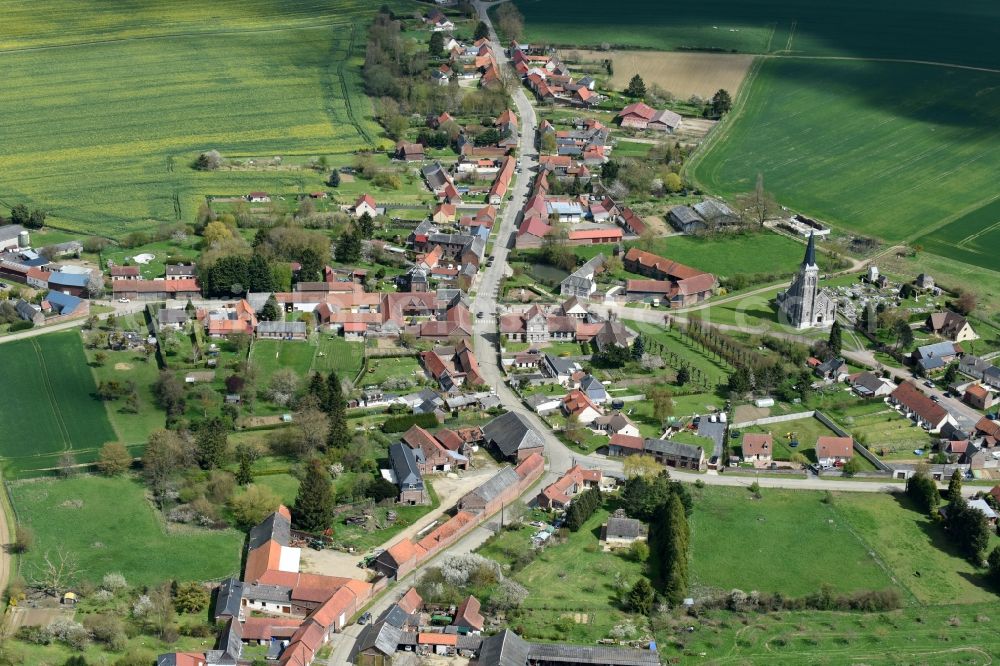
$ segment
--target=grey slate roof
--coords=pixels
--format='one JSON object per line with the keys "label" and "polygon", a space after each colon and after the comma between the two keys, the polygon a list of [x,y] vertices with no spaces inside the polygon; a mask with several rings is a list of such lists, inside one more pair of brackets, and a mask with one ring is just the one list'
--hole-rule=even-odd
{"label": "grey slate roof", "polygon": [[40,313],[40,310],[36,309],[30,303],[20,298],[15,304],[15,308],[21,318],[27,321],[32,321],[36,315]]}
{"label": "grey slate roof", "polygon": [[281,545],[288,546],[290,541],[290,521],[280,514],[274,512],[267,517],[259,524],[250,529],[248,550],[254,550],[272,539],[276,541]]}
{"label": "grey slate roof", "polygon": [[291,588],[283,586],[258,584],[244,585],[243,596],[249,600],[253,600],[277,603],[288,602],[291,597]]}
{"label": "grey slate roof", "polygon": [[507,412],[491,421],[482,427],[483,434],[487,442],[491,442],[506,456],[515,456],[518,450],[543,447],[543,441],[541,437],[521,414],[514,412]]}
{"label": "grey slate roof", "polygon": [[169,309],[160,309],[158,315],[159,322],[162,324],[184,324],[189,318],[188,314],[185,309],[175,308]]}
{"label": "grey slate roof", "polygon": [[570,664],[590,664],[604,666],[658,666],[659,662],[657,651],[618,647],[571,645],[552,643],[528,643],[528,658],[533,662],[556,662]]}
{"label": "grey slate roof", "polygon": [[219,636],[216,649],[206,652],[206,661],[214,666],[237,666],[242,653],[242,626],[237,618],[231,618]]}
{"label": "grey slate roof", "polygon": [[606,533],[607,538],[637,538],[641,533],[641,525],[640,521],[631,518],[613,517],[608,518]]}
{"label": "grey slate roof", "polygon": [[263,321],[258,324],[258,331],[263,334],[297,335],[306,333],[306,323],[301,321],[288,322],[286,321]]}
{"label": "grey slate roof", "polygon": [[645,442],[645,450],[663,454],[694,459],[700,458],[702,453],[700,447],[659,439],[647,439]]}
{"label": "grey slate roof", "polygon": [[512,467],[506,466],[485,482],[469,493],[475,495],[488,503],[500,495],[508,488],[518,483],[521,479]]}
{"label": "grey slate roof", "polygon": [[223,616],[239,617],[241,603],[244,587],[244,583],[233,576],[224,581],[218,588],[215,607],[215,618]]}
{"label": "grey slate roof", "polygon": [[505,630],[497,634],[483,640],[478,659],[479,666],[526,666],[529,654],[529,644],[511,630]]}
{"label": "grey slate roof", "polygon": [[392,655],[400,643],[402,633],[401,629],[386,622],[377,622],[368,625],[363,629],[351,652],[350,661],[355,662],[358,653],[374,648],[386,655]]}
{"label": "grey slate roof", "polygon": [[398,441],[389,447],[389,456],[391,465],[397,480],[398,487],[402,490],[411,490],[423,488],[423,481],[417,466],[414,450]]}

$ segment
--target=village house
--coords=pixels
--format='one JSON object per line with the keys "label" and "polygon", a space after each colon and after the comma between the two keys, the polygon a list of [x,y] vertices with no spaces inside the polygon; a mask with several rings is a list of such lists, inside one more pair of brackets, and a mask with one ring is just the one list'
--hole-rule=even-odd
{"label": "village house", "polygon": [[573,390],[562,399],[562,410],[567,419],[574,418],[583,426],[590,426],[602,413],[601,408],[588,398],[586,394],[578,390]]}
{"label": "village house", "polygon": [[760,463],[768,464],[772,461],[773,451],[773,436],[769,433],[748,433],[743,435],[741,449],[743,462]]}
{"label": "village house", "polygon": [[823,467],[830,467],[840,465],[847,462],[853,455],[853,441],[851,437],[821,436],[817,440],[815,450],[818,463]]}
{"label": "village house", "polygon": [[209,309],[203,307],[197,311],[196,318],[205,328],[210,337],[220,338],[236,333],[243,333],[252,336],[257,327],[258,321],[255,312],[246,299]]}
{"label": "village house", "polygon": [[447,448],[433,435],[419,426],[413,425],[401,438],[401,442],[413,450],[418,471],[422,474],[430,474],[438,472],[450,472],[456,469],[463,470],[468,467],[468,458],[454,450]]}
{"label": "village house", "polygon": [[479,366],[471,346],[467,340],[461,339],[456,346],[441,346],[422,353],[421,358],[427,371],[439,384],[442,390],[449,393],[456,393],[464,387],[481,385],[485,382],[479,371]]}
{"label": "village house", "polygon": [[963,397],[963,401],[975,409],[982,410],[990,409],[995,403],[995,396],[988,388],[980,384],[974,384],[966,388]]}
{"label": "village house", "polygon": [[382,471],[384,477],[395,484],[399,490],[398,503],[410,505],[424,504],[429,501],[419,467],[418,460],[418,451],[422,459],[422,451],[413,448],[398,441],[389,447],[389,454],[390,468]]}
{"label": "village house", "polygon": [[931,433],[938,433],[946,424],[957,425],[956,420],[944,407],[933,401],[916,387],[911,381],[904,381],[888,396],[889,403],[895,406],[906,416]]}
{"label": "village house", "polygon": [[961,357],[959,364],[959,371],[964,374],[977,380],[981,380],[984,384],[995,389],[1000,389],[1000,367],[993,365],[991,361],[983,359],[977,356],[966,354]]}
{"label": "village house", "polygon": [[595,276],[602,268],[606,260],[603,254],[598,254],[560,282],[560,295],[569,297],[588,298],[596,291],[597,287]]}
{"label": "village house", "polygon": [[926,320],[925,326],[928,331],[952,342],[961,342],[974,340],[978,337],[965,317],[952,311],[931,313]]}
{"label": "village house", "polygon": [[848,381],[852,389],[859,397],[866,398],[870,398],[883,397],[888,395],[895,389],[895,385],[891,380],[880,377],[874,373],[869,371],[860,372],[848,376]]}
{"label": "village house", "polygon": [[683,469],[700,470],[705,466],[704,450],[698,446],[683,444],[667,440],[657,439],[645,439],[643,452],[650,455],[659,463],[668,467]]}
{"label": "village house", "polygon": [[165,267],[165,278],[167,281],[180,280],[192,280],[197,278],[197,265],[194,263],[182,264],[167,264]]}
{"label": "village house", "polygon": [[954,342],[940,342],[933,344],[921,346],[912,352],[911,357],[912,362],[918,366],[926,373],[933,373],[944,370],[952,361],[956,360],[961,353],[961,348]]}
{"label": "village house", "polygon": [[634,436],[622,434],[615,434],[610,437],[608,448],[608,455],[612,457],[626,457],[631,455],[644,453],[645,440],[640,436]]}
{"label": "village house", "polygon": [[395,157],[400,160],[407,161],[423,161],[425,158],[425,153],[424,146],[418,143],[412,143],[401,141],[396,145]]}
{"label": "village house", "polygon": [[633,421],[619,411],[618,411],[598,417],[593,423],[593,427],[598,430],[605,432],[610,436],[617,435],[624,435],[636,437],[640,435],[639,429]]}
{"label": "village house", "polygon": [[109,273],[112,281],[123,280],[139,280],[141,276],[139,268],[136,266],[114,266],[109,269]]}
{"label": "village house", "polygon": [[256,333],[256,339],[299,340],[306,340],[308,337],[308,328],[306,322],[300,321],[261,321],[257,324]]}
{"label": "village house", "polygon": [[[651,280],[629,280],[625,289],[633,300],[643,300],[662,297],[672,307],[685,307],[705,300],[713,296],[717,281],[713,274],[704,272],[636,248],[631,248],[623,258],[623,264],[626,270],[653,279]],[[668,284],[657,284],[656,281],[663,281]]]}
{"label": "village house", "polygon": [[600,469],[585,469],[579,465],[575,465],[556,481],[544,488],[538,496],[537,501],[539,506],[544,509],[550,509],[564,510],[568,508],[574,496],[587,489],[596,488],[600,489],[603,477]]}
{"label": "village house", "polygon": [[180,300],[201,299],[200,287],[196,279],[187,278],[171,280],[163,279],[150,280],[140,279],[112,280],[112,291],[114,299],[127,298],[131,300],[149,300],[158,301],[173,299]]}
{"label": "village house", "polygon": [[354,217],[359,218],[366,214],[372,217],[378,216],[378,211],[375,199],[370,194],[365,193],[356,200],[351,210]]}
{"label": "village house", "polygon": [[647,538],[645,526],[639,520],[627,517],[623,509],[616,509],[614,513],[602,527],[601,538],[608,550],[629,547],[635,542],[645,542]]}

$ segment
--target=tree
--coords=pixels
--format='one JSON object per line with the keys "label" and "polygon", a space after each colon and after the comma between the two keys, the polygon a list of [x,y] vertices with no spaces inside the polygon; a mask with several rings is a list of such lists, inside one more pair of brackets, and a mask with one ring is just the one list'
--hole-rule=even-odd
{"label": "tree", "polygon": [[314,458],[310,460],[307,466],[306,473],[300,485],[296,499],[292,509],[293,522],[300,528],[312,532],[321,532],[329,527],[333,519],[333,496],[330,478],[320,460]]}
{"label": "tree", "polygon": [[908,322],[904,319],[901,319],[896,322],[894,330],[897,336],[898,345],[904,349],[909,348],[914,342],[914,336],[913,331]]}
{"label": "tree", "polygon": [[269,264],[266,258],[259,254],[255,254],[250,257],[247,270],[247,290],[257,292],[270,292],[275,291],[276,287],[273,273]]}
{"label": "tree", "polygon": [[175,416],[183,412],[185,408],[184,393],[184,386],[180,382],[176,375],[168,371],[162,371],[153,386],[153,392],[159,406],[163,408],[169,416]]}
{"label": "tree", "polygon": [[963,291],[953,304],[955,310],[964,315],[969,315],[974,311],[977,305],[977,298],[975,293],[968,291]]}
{"label": "tree", "polygon": [[346,415],[347,403],[342,391],[341,383],[335,372],[331,371],[327,381],[328,398],[325,409],[329,416],[329,430],[327,442],[329,447],[335,449],[342,449],[349,445],[351,437]]}
{"label": "tree", "polygon": [[244,492],[234,495],[230,500],[229,504],[238,525],[242,527],[248,527],[258,524],[267,516],[275,511],[281,503],[281,499],[269,487],[251,484],[246,487]]}
{"label": "tree", "polygon": [[338,239],[335,251],[335,258],[342,263],[350,263],[358,261],[361,257],[362,241],[360,234],[353,230],[349,230],[342,233]]}
{"label": "tree", "polygon": [[76,581],[81,571],[76,556],[59,546],[54,554],[49,551],[45,552],[40,563],[36,563],[28,575],[28,582],[33,586],[41,589],[49,595],[56,596],[72,586]]}
{"label": "tree", "polygon": [[375,226],[372,216],[366,211],[357,221],[357,229],[361,236],[366,239],[371,239],[374,234]]}
{"label": "tree", "polygon": [[440,57],[441,54],[444,48],[444,37],[442,32],[432,32],[430,37],[428,49],[430,55],[435,58]]}
{"label": "tree", "polygon": [[107,352],[99,351],[94,354],[94,361],[95,365],[99,367],[103,367],[107,359]]}
{"label": "tree", "polygon": [[1000,588],[1000,546],[996,546],[990,553],[987,560],[988,570],[988,574],[995,587]]}
{"label": "tree", "polygon": [[632,354],[632,358],[637,361],[641,361],[645,352],[645,343],[642,335],[638,335],[633,343],[631,352]]}
{"label": "tree", "polygon": [[730,374],[728,381],[728,387],[730,392],[736,396],[743,396],[751,390],[750,374],[748,369],[744,366],[739,366],[734,372]]}
{"label": "tree", "polygon": [[143,475],[156,495],[161,495],[170,477],[186,464],[185,445],[178,433],[168,430],[158,430],[151,434],[143,453],[142,462]]}
{"label": "tree", "polygon": [[946,386],[950,386],[951,384],[955,383],[958,377],[958,363],[952,363],[947,367],[943,376],[943,382]]}
{"label": "tree", "polygon": [[644,577],[638,579],[627,595],[626,602],[627,607],[633,612],[644,615],[648,615],[651,610],[654,596],[654,591],[648,580]]}
{"label": "tree", "polygon": [[604,163],[601,168],[601,179],[607,184],[617,179],[620,169],[620,164],[614,160],[610,160]]}
{"label": "tree", "polygon": [[26,205],[22,204],[17,204],[11,208],[10,217],[10,223],[14,225],[27,226],[29,223],[30,213]]}
{"label": "tree", "polygon": [[298,389],[299,383],[299,378],[297,373],[291,368],[281,368],[273,373],[268,385],[268,399],[278,405],[286,405],[291,402]]}
{"label": "tree", "polygon": [[557,150],[557,144],[555,132],[547,132],[542,135],[540,142],[540,148],[543,153],[550,154],[554,154]]}
{"label": "tree", "polygon": [[630,479],[639,476],[647,477],[656,475],[662,471],[662,466],[651,456],[639,454],[634,454],[626,457],[623,462],[623,469],[626,479]]}
{"label": "tree", "polygon": [[981,563],[982,554],[988,545],[990,538],[990,528],[985,514],[980,510],[970,507],[962,497],[948,505],[946,512],[946,526],[957,546],[975,563]]}
{"label": "tree", "polygon": [[690,381],[690,372],[687,365],[682,365],[677,372],[676,379],[676,384],[679,386],[683,386]]}
{"label": "tree", "polygon": [[479,21],[475,29],[473,37],[475,41],[485,38],[489,38],[489,28],[484,21]]}
{"label": "tree", "polygon": [[335,188],[339,187],[341,181],[341,177],[338,169],[333,169],[328,178],[327,183],[330,187]]}
{"label": "tree", "polygon": [[669,417],[673,415],[673,402],[671,392],[666,387],[658,386],[649,391],[648,398],[652,401],[653,407],[653,415],[661,424],[665,424]]}
{"label": "tree", "polygon": [[119,476],[128,470],[132,463],[132,456],[123,444],[116,442],[111,442],[104,445],[100,450],[99,454],[98,467],[102,473],[108,476]]}
{"label": "tree", "polygon": [[716,92],[711,101],[711,108],[712,114],[715,118],[719,118],[730,111],[732,107],[732,100],[729,92],[724,89],[721,89]]}
{"label": "tree", "polygon": [[222,467],[225,463],[228,450],[228,435],[225,423],[217,416],[200,423],[195,438],[195,443],[199,465],[204,469],[213,469]]}
{"label": "tree", "polygon": [[203,232],[204,243],[207,248],[217,244],[221,244],[226,241],[233,239],[233,234],[229,227],[221,221],[214,221],[207,224]]}
{"label": "tree", "polygon": [[174,604],[178,613],[198,613],[207,607],[210,600],[210,596],[208,590],[200,583],[193,581],[181,583],[178,587],[177,592],[174,596]]}
{"label": "tree", "polygon": [[254,477],[252,467],[255,461],[259,458],[260,454],[259,450],[255,447],[245,444],[241,444],[236,447],[236,455],[238,463],[238,470],[236,474],[236,481],[239,485],[244,486],[252,483]]}
{"label": "tree", "polygon": [[907,480],[906,489],[907,494],[924,513],[931,514],[936,509],[940,502],[940,495],[935,483],[930,477],[925,469],[918,469],[916,473]]}
{"label": "tree", "polygon": [[33,547],[35,540],[35,535],[32,529],[25,525],[17,524],[15,532],[15,538],[13,544],[11,544],[11,552],[15,554],[22,554],[29,551]]}
{"label": "tree", "polygon": [[[306,451],[315,450],[322,446],[328,438],[330,427],[330,421],[326,413],[313,406],[308,406],[295,412],[293,422],[301,438]],[[302,402],[312,402],[306,400]]]}
{"label": "tree", "polygon": [[949,481],[946,497],[950,503],[954,503],[960,501],[962,498],[962,474],[959,469],[955,469]]}
{"label": "tree", "polygon": [[736,197],[736,203],[741,220],[748,226],[753,225],[763,227],[766,221],[775,215],[780,209],[772,194],[765,190],[763,174],[758,171],[755,187],[752,192]]}
{"label": "tree", "polygon": [[630,80],[624,92],[625,95],[636,98],[640,98],[646,96],[646,87],[643,80],[639,74],[635,74]]}
{"label": "tree", "polygon": [[861,465],[859,456],[855,455],[850,458],[843,466],[841,470],[844,477],[853,477],[857,472],[861,471]]}
{"label": "tree", "polygon": [[258,319],[265,321],[276,321],[280,319],[281,313],[279,306],[273,294],[272,294],[267,300],[258,315]]}
{"label": "tree", "polygon": [[678,494],[672,494],[668,500],[664,511],[659,512],[659,518],[653,525],[654,540],[655,544],[650,550],[660,554],[660,565],[659,574],[664,595],[668,602],[675,605],[680,604],[687,592],[688,578],[688,563],[689,529],[684,506]]}
{"label": "tree", "polygon": [[322,279],[324,260],[314,248],[310,247],[305,247],[298,256],[300,267],[297,278],[297,282],[317,281]]}
{"label": "tree", "polygon": [[840,322],[835,320],[831,327],[828,340],[828,346],[833,355],[839,356],[842,350],[842,332]]}

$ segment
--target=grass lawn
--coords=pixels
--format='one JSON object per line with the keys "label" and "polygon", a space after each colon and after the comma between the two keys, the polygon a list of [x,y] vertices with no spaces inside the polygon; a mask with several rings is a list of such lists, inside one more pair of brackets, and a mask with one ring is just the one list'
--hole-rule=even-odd
{"label": "grass lawn", "polygon": [[[337,544],[352,546],[362,553],[385,543],[397,535],[401,531],[440,506],[440,501],[430,480],[424,479],[432,502],[426,505],[408,506],[378,507],[374,508],[374,514],[379,521],[389,526],[379,529],[375,529],[372,520],[367,523],[373,527],[370,531],[365,525],[347,525],[342,518],[337,520],[334,525],[334,539]],[[396,520],[390,524],[386,522],[386,514],[388,510],[396,511],[397,515]]]}
{"label": "grass lawn", "polygon": [[616,158],[621,157],[627,157],[642,158],[647,156],[654,145],[647,143],[623,140],[619,140],[615,145],[613,150],[613,154]]}
{"label": "grass lawn", "polygon": [[[603,553],[599,545],[600,526],[608,519],[609,511],[602,509],[595,512],[578,532],[570,533],[566,542],[543,549],[534,560],[512,576],[529,589],[529,595],[517,617],[510,620],[511,627],[527,640],[558,641],[588,644],[607,636],[611,628],[630,617],[643,632],[646,621],[621,609],[614,586],[616,577],[621,577],[629,587],[644,574],[643,565],[622,554]],[[503,533],[478,552],[509,565],[518,553],[528,549],[530,537],[536,529],[528,527]]]}
{"label": "grass lawn", "polygon": [[88,364],[78,330],[69,330],[8,343],[0,347],[0,352],[7,380],[0,384],[0,411],[5,427],[0,435],[0,454],[6,459],[5,466],[16,473],[55,466],[64,450],[72,450],[80,461],[95,458],[98,447],[117,438],[106,410],[92,395],[97,387]]}
{"label": "grass lawn", "polygon": [[342,337],[320,333],[317,353],[313,363],[313,370],[324,372],[337,371],[342,378],[354,379],[361,367],[364,354],[364,343],[346,341]]}
{"label": "grass lawn", "polygon": [[266,386],[272,375],[279,369],[288,368],[294,370],[305,382],[312,366],[317,347],[309,341],[255,340],[253,344],[252,358],[260,373],[261,386]]}
{"label": "grass lawn", "polygon": [[698,379],[704,378],[704,383],[709,386],[725,383],[733,369],[725,360],[710,356],[696,347],[691,339],[679,332],[643,322],[627,321],[625,324],[637,331],[651,342],[663,346],[662,352],[657,348],[657,352],[666,363],[675,369],[684,366],[700,371]]}
{"label": "grass lawn", "polygon": [[[208,6],[173,0],[140,6],[77,5],[66,0],[15,0],[0,7],[0,61],[9,93],[0,100],[0,116],[5,117],[5,176],[0,199],[45,208],[54,224],[82,232],[117,236],[164,221],[190,221],[207,193],[252,191],[305,192],[322,189],[322,174],[311,170],[198,172],[189,167],[201,150],[218,149],[225,157],[290,155],[318,156],[389,143],[373,120],[371,103],[360,89],[366,27],[378,6],[356,0],[342,0],[334,7],[320,0],[221,2]],[[389,4],[404,13],[414,5],[394,0]]]}
{"label": "grass lawn", "polygon": [[181,581],[215,579],[239,572],[243,535],[235,530],[211,531],[187,527],[166,529],[159,515],[146,500],[143,486],[131,479],[81,475],[67,480],[25,482],[11,486],[11,494],[19,519],[35,531],[36,545],[23,557],[22,566],[26,572],[38,565],[46,552],[54,553],[61,546],[76,557],[82,571],[81,578],[97,582],[105,573],[119,571],[133,584],[151,584],[173,578]]}
{"label": "grass lawn", "polygon": [[837,422],[868,446],[879,457],[891,459],[912,459],[916,457],[912,451],[916,449],[922,449],[929,453],[936,439],[914,423],[880,401],[873,401],[845,409]]}
{"label": "grass lawn", "polygon": [[[983,601],[996,601],[997,597],[986,581],[984,570],[976,569],[953,548],[942,526],[932,521],[915,509],[904,495],[842,493],[836,496],[833,506],[836,513],[847,521],[856,534],[874,549],[901,586],[907,590],[922,604],[973,603]],[[1000,541],[994,534],[986,550],[988,554]]]}
{"label": "grass lawn", "polygon": [[781,203],[844,228],[894,242],[919,238],[926,249],[994,270],[1000,268],[1000,259],[986,248],[996,244],[996,211],[993,177],[1000,163],[1000,94],[996,74],[925,66],[916,64],[774,59],[762,62],[744,100],[704,153],[689,163],[691,175],[707,189],[726,196],[751,189],[758,172]]}
{"label": "grass lawn", "polygon": [[695,597],[709,593],[727,592],[733,588],[781,593],[787,596],[802,596],[815,591],[821,583],[829,583],[842,592],[889,587],[892,583],[876,560],[868,554],[868,546],[852,534],[850,526],[820,501],[822,493],[763,489],[761,500],[755,500],[745,488],[716,488],[694,490],[694,511],[691,517],[691,588]]}
{"label": "grass lawn", "polygon": [[[812,463],[816,462],[815,444],[819,436],[836,436],[836,434],[817,419],[810,417],[786,422],[741,428],[739,433],[769,433],[773,434],[774,450],[773,457],[777,460],[787,461],[796,452],[803,454]],[[734,448],[741,444],[742,438],[733,441]],[[798,447],[791,447],[791,441],[799,441]]]}
{"label": "grass lawn", "polygon": [[949,663],[985,664],[995,660],[999,636],[994,621],[996,602],[989,604],[919,606],[883,613],[803,611],[739,614],[726,611],[702,611],[694,624],[696,631],[690,634],[684,630],[692,624],[691,618],[677,611],[672,622],[655,632],[662,659],[693,659],[698,655],[713,655],[706,663],[777,664],[783,665],[861,663],[874,665]]}
{"label": "grass lawn", "polygon": [[412,357],[384,357],[380,358],[369,358],[368,363],[368,370],[361,378],[359,382],[360,386],[369,386],[378,385],[392,377],[407,377],[412,379],[424,377],[424,372],[416,358]]}
{"label": "grass lawn", "polygon": [[299,484],[299,480],[290,474],[284,473],[277,474],[259,474],[254,476],[254,484],[266,487],[275,492],[286,506],[292,506],[297,496]]}
{"label": "grass lawn", "polygon": [[134,414],[124,412],[122,408],[124,404],[123,400],[105,402],[106,411],[118,440],[128,445],[139,445],[133,450],[136,454],[140,453],[151,432],[165,426],[165,413],[156,405],[152,387],[160,374],[155,359],[151,356],[147,362],[143,353],[132,351],[105,351],[107,359],[101,367],[93,364],[94,350],[86,350],[87,357],[91,362],[91,369],[96,382],[111,380],[135,382],[139,396],[138,412]]}

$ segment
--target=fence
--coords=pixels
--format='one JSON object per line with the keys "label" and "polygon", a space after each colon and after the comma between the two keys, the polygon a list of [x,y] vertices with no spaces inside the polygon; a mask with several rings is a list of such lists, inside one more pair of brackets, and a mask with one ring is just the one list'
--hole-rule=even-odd
{"label": "fence", "polygon": [[816,413],[815,410],[769,417],[764,417],[754,420],[730,424],[732,428],[741,428],[759,425],[765,425],[813,417]]}

